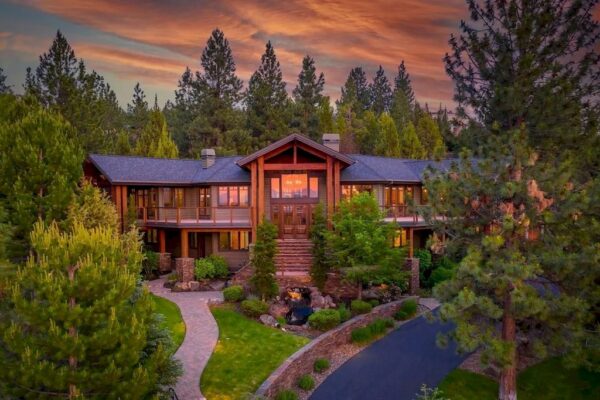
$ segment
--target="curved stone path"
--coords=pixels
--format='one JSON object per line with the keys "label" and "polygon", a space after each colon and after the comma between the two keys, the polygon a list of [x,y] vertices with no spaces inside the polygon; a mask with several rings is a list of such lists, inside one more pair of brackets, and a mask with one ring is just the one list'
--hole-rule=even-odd
{"label": "curved stone path", "polygon": [[147,282],[148,288],[153,294],[167,299],[177,304],[181,311],[182,316],[186,326],[186,334],[183,342],[175,354],[176,358],[182,362],[184,371],[175,388],[179,400],[194,400],[205,399],[201,392],[199,383],[201,374],[213,351],[218,339],[218,327],[208,307],[208,303],[223,302],[222,292],[189,292],[175,293],[162,286],[167,278],[163,278]]}

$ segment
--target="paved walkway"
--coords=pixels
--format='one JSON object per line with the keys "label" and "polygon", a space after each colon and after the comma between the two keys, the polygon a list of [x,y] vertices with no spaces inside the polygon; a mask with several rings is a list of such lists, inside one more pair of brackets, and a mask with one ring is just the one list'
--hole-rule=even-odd
{"label": "paved walkway", "polygon": [[[403,325],[349,360],[324,381],[314,392],[310,400],[335,400],[339,399],[350,400],[358,399],[381,400],[410,400],[415,399],[421,385],[425,383],[430,387],[436,386],[449,372],[458,367],[465,357],[457,355],[454,345],[442,350],[435,344],[437,332],[446,332],[452,327],[448,324],[430,323],[422,316]],[[434,302],[428,302],[430,306],[435,306]]]}
{"label": "paved walkway", "polygon": [[218,340],[218,327],[208,307],[208,303],[223,301],[222,292],[192,292],[174,293],[163,287],[166,277],[148,282],[149,290],[154,294],[172,301],[177,304],[181,311],[186,327],[186,334],[183,342],[174,356],[181,361],[184,369],[184,373],[177,383],[175,390],[180,400],[194,400],[205,399],[200,390],[199,383],[201,374]]}

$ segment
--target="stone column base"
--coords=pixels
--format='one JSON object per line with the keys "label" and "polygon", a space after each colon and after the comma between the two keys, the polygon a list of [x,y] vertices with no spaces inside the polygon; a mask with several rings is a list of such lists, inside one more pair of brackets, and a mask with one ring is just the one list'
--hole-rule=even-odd
{"label": "stone column base", "polygon": [[159,253],[159,272],[162,273],[170,272],[172,270],[171,261],[171,253]]}
{"label": "stone column base", "polygon": [[420,260],[417,258],[406,258],[405,269],[410,272],[409,283],[409,295],[417,295],[419,289],[420,281],[419,283],[420,269],[420,263],[419,265]]}
{"label": "stone column base", "polygon": [[178,278],[179,282],[189,282],[194,280],[194,258],[175,258],[176,266],[176,271]]}

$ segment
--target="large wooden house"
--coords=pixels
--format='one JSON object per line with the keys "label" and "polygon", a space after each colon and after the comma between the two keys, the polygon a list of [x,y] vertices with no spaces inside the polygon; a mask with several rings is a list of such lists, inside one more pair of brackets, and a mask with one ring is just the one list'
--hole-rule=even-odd
{"label": "large wooden house", "polygon": [[[323,145],[299,134],[292,134],[250,155],[217,157],[212,149],[203,149],[200,160],[180,159],[162,159],[126,156],[90,155],[85,164],[85,174],[96,185],[105,189],[114,201],[122,222],[135,212],[146,244],[161,254],[162,260],[199,258],[214,253],[224,256],[233,271],[248,262],[248,250],[255,237],[256,227],[264,218],[278,225],[280,253],[277,262],[279,275],[306,274],[310,265],[310,244],[308,237],[315,206],[322,202],[328,214],[332,214],[340,202],[360,192],[367,191],[375,195],[384,214],[384,221],[397,225],[397,234],[393,246],[408,246],[412,257],[413,249],[423,245],[431,231],[418,212],[419,205],[427,205],[427,191],[422,184],[423,172],[432,161],[400,159],[364,155],[344,154],[339,151],[339,136],[330,134],[324,136]],[[435,165],[445,167],[450,163],[445,161]],[[415,206],[409,208],[410,198]]]}

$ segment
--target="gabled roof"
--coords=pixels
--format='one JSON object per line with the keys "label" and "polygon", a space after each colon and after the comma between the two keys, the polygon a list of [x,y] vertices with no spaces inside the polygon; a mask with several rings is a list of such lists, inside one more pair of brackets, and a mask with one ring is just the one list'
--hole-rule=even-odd
{"label": "gabled roof", "polygon": [[219,182],[226,183],[245,183],[250,181],[248,172],[238,167],[235,162],[241,157],[217,157],[214,164],[208,168],[203,168],[201,160],[187,159],[170,159],[130,156],[104,155],[91,154],[88,158],[105,177],[113,184],[137,184],[144,185],[157,184],[188,185]]}
{"label": "gabled roof", "polygon": [[427,167],[430,166],[436,169],[447,170],[454,160],[449,159],[440,161],[403,159],[375,156],[355,154],[350,156],[357,162],[341,172],[341,182],[373,182],[396,183],[404,182],[409,183],[417,183],[422,181],[424,173]]}
{"label": "gabled roof", "polygon": [[346,155],[345,155],[319,143],[305,136],[295,133],[294,133],[271,144],[260,150],[237,161],[237,165],[243,167],[260,157],[269,153],[285,145],[294,141],[300,142],[337,159],[348,165],[352,165],[355,161]]}

